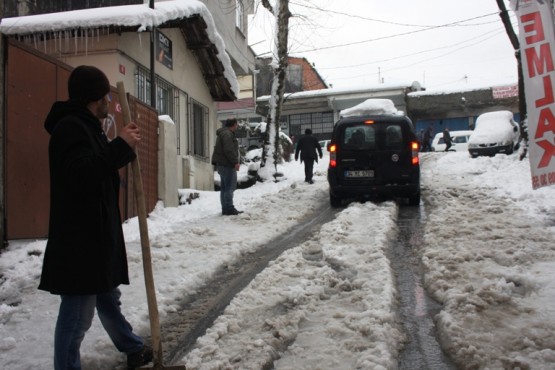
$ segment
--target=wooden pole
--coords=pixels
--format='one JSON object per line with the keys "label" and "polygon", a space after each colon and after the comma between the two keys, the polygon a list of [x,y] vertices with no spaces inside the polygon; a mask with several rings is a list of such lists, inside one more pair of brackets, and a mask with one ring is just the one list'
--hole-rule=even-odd
{"label": "wooden pole", "polygon": [[[162,365],[163,361],[163,355],[159,320],[159,316],[152,267],[150,246],[147,221],[147,213],[141,175],[138,153],[136,159],[132,161],[131,165],[132,169],[134,190],[139,224],[145,283],[153,347],[153,369],[166,369],[185,370],[185,366],[179,366],[165,367]],[[122,110],[124,125],[129,124],[132,120],[124,85],[120,80],[117,84],[119,98]]]}

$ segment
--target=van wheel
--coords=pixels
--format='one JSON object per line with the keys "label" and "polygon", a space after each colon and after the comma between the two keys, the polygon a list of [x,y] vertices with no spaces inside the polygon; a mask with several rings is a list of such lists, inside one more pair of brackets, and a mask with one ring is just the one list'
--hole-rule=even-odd
{"label": "van wheel", "polygon": [[418,193],[413,196],[410,196],[408,199],[409,205],[414,206],[419,206],[421,199],[421,195],[419,191]]}
{"label": "van wheel", "polygon": [[512,154],[514,151],[514,147],[512,142],[511,141],[509,148],[506,153],[508,155]]}
{"label": "van wheel", "polygon": [[330,194],[330,203],[331,207],[337,208],[342,206],[342,199],[338,197],[336,197]]}

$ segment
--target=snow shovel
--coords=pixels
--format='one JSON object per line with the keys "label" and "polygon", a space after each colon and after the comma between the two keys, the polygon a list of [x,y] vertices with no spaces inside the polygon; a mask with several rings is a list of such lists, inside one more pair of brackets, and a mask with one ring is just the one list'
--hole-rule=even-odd
{"label": "snow shovel", "polygon": [[[144,369],[167,370],[186,370],[186,366],[163,366],[163,357],[159,319],[159,314],[157,305],[151,258],[150,246],[147,223],[147,214],[139,162],[138,157],[131,163],[132,167],[134,190],[138,216],[145,282],[150,323],[153,346],[153,367],[144,368]],[[122,110],[124,125],[131,123],[131,116],[128,101],[123,82],[119,81],[117,84],[119,98]]]}

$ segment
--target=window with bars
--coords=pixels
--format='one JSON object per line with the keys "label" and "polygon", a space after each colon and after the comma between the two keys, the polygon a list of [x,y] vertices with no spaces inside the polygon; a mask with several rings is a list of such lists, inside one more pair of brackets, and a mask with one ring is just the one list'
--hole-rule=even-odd
{"label": "window with bars", "polygon": [[190,143],[190,148],[192,148],[192,154],[204,158],[209,158],[208,141],[208,112],[208,108],[191,98],[190,101],[190,121],[191,123],[190,127],[192,131],[190,136],[192,139],[192,143]]}
{"label": "window with bars", "polygon": [[[168,82],[156,76],[156,108],[160,115],[166,115],[170,116],[176,125],[177,145],[177,154],[181,153],[180,142],[180,90],[176,87]],[[151,94],[150,71],[145,68],[139,66],[136,75],[136,94],[137,98],[146,104],[151,105]]]}
{"label": "window with bars", "polygon": [[334,124],[333,112],[319,112],[311,113],[293,114],[289,116],[290,131],[290,135],[297,136],[304,134],[305,129],[311,129],[314,134],[323,134],[332,133]]}

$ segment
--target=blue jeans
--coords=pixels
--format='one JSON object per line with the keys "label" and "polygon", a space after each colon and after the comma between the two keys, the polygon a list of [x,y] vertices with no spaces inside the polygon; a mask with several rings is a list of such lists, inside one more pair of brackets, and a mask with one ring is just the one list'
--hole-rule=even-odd
{"label": "blue jeans", "polygon": [[81,370],[80,351],[80,346],[86,331],[91,327],[95,308],[102,324],[115,346],[120,352],[129,353],[140,351],[144,345],[142,339],[133,333],[131,325],[127,322],[120,309],[121,304],[120,300],[121,294],[120,289],[116,288],[109,292],[96,295],[61,295],[61,304],[55,330],[55,342],[54,365],[55,370]]}
{"label": "blue jeans", "polygon": [[218,165],[217,168],[218,173],[220,176],[220,199],[223,213],[227,212],[234,209],[233,194],[236,188],[237,182],[237,170],[233,167],[229,167]]}

